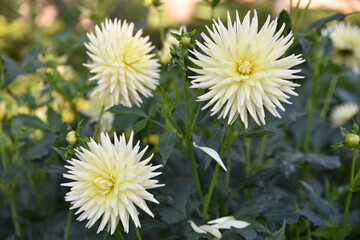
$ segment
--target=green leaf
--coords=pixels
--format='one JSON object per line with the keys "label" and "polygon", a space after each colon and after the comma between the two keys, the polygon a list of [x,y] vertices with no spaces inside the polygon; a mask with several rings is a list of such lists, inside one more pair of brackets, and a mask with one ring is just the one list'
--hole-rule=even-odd
{"label": "green leaf", "polygon": [[10,137],[5,134],[6,133],[1,132],[0,135],[0,149],[5,149],[11,146],[11,141]]}
{"label": "green leaf", "polygon": [[137,107],[133,107],[131,108],[125,107],[121,105],[116,105],[107,110],[109,112],[116,114],[123,114],[134,115],[142,117],[147,118],[147,114],[139,108]]}
{"label": "green leaf", "polygon": [[23,60],[22,58],[21,69],[22,71],[27,73],[31,73],[35,72],[37,68],[43,67],[47,66],[38,60],[38,55],[43,52],[43,49],[39,48],[34,48],[29,50],[24,54]]}
{"label": "green leaf", "polygon": [[22,167],[14,164],[8,164],[3,168],[2,172],[2,176],[4,180],[6,187],[8,187],[11,182],[22,172]]}
{"label": "green leaf", "polygon": [[305,31],[306,32],[308,32],[313,29],[320,30],[327,22],[335,20],[340,21],[344,21],[342,20],[346,19],[344,18],[352,13],[348,14],[346,14],[338,13],[331,16],[326,17],[312,23]]}
{"label": "green leaf", "polygon": [[162,162],[164,166],[165,165],[175,145],[178,141],[177,133],[172,131],[168,131],[160,135],[159,140],[159,150],[162,158]]}
{"label": "green leaf", "polygon": [[338,232],[339,234],[340,226],[335,223],[331,223],[331,224],[325,226],[321,226],[316,229],[312,233],[311,232],[312,236],[319,237],[327,239],[330,239],[337,235]]}
{"label": "green leaf", "polygon": [[148,119],[143,119],[139,121],[135,124],[133,129],[135,134],[142,130],[143,129],[144,129],[148,121]]}
{"label": "green leaf", "polygon": [[43,168],[44,171],[50,173],[58,174],[61,175],[66,172],[66,169],[63,164],[54,164],[47,166]]}
{"label": "green leaf", "polygon": [[314,203],[321,212],[327,215],[330,215],[333,211],[333,209],[328,202],[321,198],[318,193],[316,193],[312,186],[311,186],[307,183],[303,181],[301,181],[301,183],[303,186],[305,190],[306,194],[310,201],[310,202]]}
{"label": "green leaf", "polygon": [[35,116],[31,116],[23,114],[21,114],[14,117],[14,118],[19,121],[26,127],[37,129],[45,130],[49,130],[49,127],[37,117]]}
{"label": "green leaf", "polygon": [[282,33],[282,35],[288,35],[292,29],[291,18],[287,11],[286,10],[282,10],[280,14],[279,14],[277,26],[277,30],[278,30],[283,26],[281,25],[285,24],[285,27]]}
{"label": "green leaf", "polygon": [[47,116],[49,124],[49,129],[52,133],[56,133],[60,132],[63,126],[63,123],[61,118],[59,114],[58,114],[51,108],[49,108],[47,114]]}
{"label": "green leaf", "polygon": [[42,158],[43,157],[47,155],[51,150],[51,148],[54,144],[57,138],[57,136],[52,134],[47,134],[38,142],[36,142],[27,148],[25,152],[25,157],[24,155],[25,160],[29,161]]}
{"label": "green leaf", "polygon": [[256,172],[252,175],[244,182],[242,186],[249,188],[252,187],[264,187],[276,176],[283,170],[283,166],[275,166],[267,168],[266,168]]}
{"label": "green leaf", "polygon": [[315,154],[308,154],[307,156],[306,154],[305,160],[310,161],[308,162],[319,164],[328,169],[335,169],[340,167],[341,166],[341,162],[339,157],[337,156],[326,156]]}
{"label": "green leaf", "polygon": [[353,135],[354,134],[358,134],[359,125],[354,121],[353,123],[352,130]]}
{"label": "green leaf", "polygon": [[284,221],[282,226],[279,230],[274,233],[273,232],[271,236],[266,238],[266,240],[285,240],[285,232],[286,222]]}
{"label": "green leaf", "polygon": [[340,127],[342,136],[345,138],[349,133],[348,130],[342,127]]}
{"label": "green leaf", "polygon": [[66,161],[67,159],[64,157],[65,151],[66,150],[62,149],[52,146],[52,149],[60,155],[62,159]]}
{"label": "green leaf", "polygon": [[336,148],[345,147],[345,145],[346,147],[345,142],[341,142],[333,145],[330,146]]}
{"label": "green leaf", "polygon": [[19,75],[25,74],[19,70],[18,67],[17,62],[12,59],[8,58],[3,58],[3,62],[4,72],[3,78],[1,80],[1,88],[5,88],[7,86]]}

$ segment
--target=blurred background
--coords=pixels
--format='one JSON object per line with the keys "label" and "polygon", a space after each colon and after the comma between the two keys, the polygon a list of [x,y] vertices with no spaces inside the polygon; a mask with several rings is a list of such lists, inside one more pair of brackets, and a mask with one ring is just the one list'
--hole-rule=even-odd
{"label": "blurred background", "polygon": [[[160,47],[160,42],[157,29],[159,22],[159,13],[154,7],[146,8],[146,0],[46,0],[0,0],[0,54],[18,60],[27,49],[33,46],[53,46],[50,36],[54,36],[59,40],[67,41],[76,40],[71,34],[78,36],[93,29],[95,25],[107,17],[126,19],[134,22],[138,28],[144,28],[146,34],[150,34],[154,43]],[[190,29],[196,28],[202,30],[205,24],[209,24],[209,20],[211,16],[211,7],[209,1],[193,0],[163,0],[162,12],[165,28],[175,27],[184,24],[190,25]],[[214,12],[215,17],[225,18],[227,9],[237,9],[243,14],[252,9],[256,9],[262,21],[269,13],[274,17],[283,9],[289,10],[291,2],[295,8],[298,1],[282,0],[222,0]],[[313,0],[300,27],[300,31],[314,21],[335,12],[352,12],[360,10],[360,0]],[[298,2],[301,9],[305,7],[309,1],[303,0]],[[360,22],[360,19],[351,16],[346,19],[355,22]],[[66,31],[66,35],[56,35]]]}

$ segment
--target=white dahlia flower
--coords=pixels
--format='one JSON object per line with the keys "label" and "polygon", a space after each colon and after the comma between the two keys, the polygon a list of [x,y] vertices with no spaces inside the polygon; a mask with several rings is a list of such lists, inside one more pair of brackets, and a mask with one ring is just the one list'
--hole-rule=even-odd
{"label": "white dahlia flower", "polygon": [[221,239],[222,235],[219,229],[231,229],[231,227],[241,229],[241,228],[245,228],[250,225],[250,224],[244,221],[237,220],[232,216],[225,216],[227,217],[222,217],[208,222],[207,221],[208,225],[205,225],[197,226],[193,221],[189,221],[193,230],[198,233],[203,234],[209,233],[216,237],[216,238]]}
{"label": "white dahlia flower", "polygon": [[338,22],[330,25],[323,31],[323,35],[328,35],[332,41],[334,52],[332,59],[335,63],[344,65],[352,69],[355,74],[359,74],[360,58],[360,28],[357,26],[350,23]]}
{"label": "white dahlia flower", "polygon": [[89,56],[93,62],[85,65],[90,69],[90,72],[96,74],[89,80],[98,80],[98,85],[94,92],[99,92],[103,95],[109,95],[109,100],[112,105],[121,104],[127,107],[132,107],[134,104],[138,106],[142,103],[141,95],[147,97],[152,96],[152,92],[158,84],[159,72],[158,68],[160,65],[154,57],[156,55],[150,53],[154,47],[149,41],[149,36],[141,37],[142,30],[137,31],[133,36],[134,24],[115,19],[113,22],[107,18],[106,22],[101,24],[101,30],[97,25],[95,28],[95,33],[87,33],[90,43],[85,43]]}
{"label": "white dahlia flower", "polygon": [[359,109],[359,106],[355,103],[346,103],[335,107],[332,111],[330,117],[330,121],[333,127],[339,127],[345,124],[352,118],[355,116]]}
{"label": "white dahlia flower", "polygon": [[297,95],[293,90],[299,85],[287,80],[304,78],[295,74],[301,70],[290,69],[304,61],[300,55],[292,55],[281,58],[293,42],[292,32],[285,37],[281,35],[285,25],[282,26],[280,30],[276,32],[277,20],[271,21],[269,15],[262,29],[258,30],[258,19],[255,11],[251,21],[249,11],[241,24],[238,13],[236,11],[236,20],[233,24],[228,11],[228,23],[226,28],[220,20],[214,22],[212,31],[207,27],[210,37],[204,33],[200,34],[206,42],[197,44],[202,52],[195,50],[191,52],[196,58],[190,58],[199,68],[190,68],[199,75],[192,77],[192,87],[209,90],[204,94],[198,97],[198,101],[210,101],[201,109],[205,109],[213,105],[211,111],[213,115],[221,111],[218,117],[228,117],[228,123],[232,124],[239,116],[246,128],[248,124],[248,111],[257,124],[265,124],[265,114],[264,107],[274,116],[281,118],[275,107],[285,110],[280,102],[291,104],[287,99],[291,98],[286,94]]}
{"label": "white dahlia flower", "polygon": [[118,139],[114,133],[114,145],[107,134],[101,133],[101,143],[99,144],[92,139],[87,144],[89,150],[82,147],[76,149],[76,156],[80,159],[71,159],[65,167],[70,170],[63,176],[72,181],[61,185],[71,187],[70,191],[65,195],[65,200],[71,202],[72,206],[71,209],[79,209],[75,214],[81,213],[77,220],[81,221],[85,219],[89,220],[85,227],[91,228],[101,217],[101,220],[97,232],[102,231],[106,225],[110,235],[114,233],[120,220],[126,233],[129,231],[129,217],[133,220],[136,227],[140,227],[138,212],[136,206],[140,208],[153,217],[153,214],[148,207],[145,200],[157,203],[159,202],[146,190],[163,186],[156,180],[150,179],[162,173],[154,171],[162,166],[160,165],[152,166],[149,162],[153,155],[146,159],[141,161],[147,147],[140,152],[139,142],[133,147],[133,132],[127,144],[124,134]]}
{"label": "white dahlia flower", "polygon": [[108,109],[112,106],[109,101],[106,101],[106,96],[105,95],[101,97],[101,93],[97,92],[93,93],[95,94],[90,94],[89,100],[87,104],[87,108],[83,110],[82,109],[82,113],[89,117],[90,117],[90,122],[97,122],[101,113],[101,109],[105,103],[104,112],[101,119],[100,128],[100,132],[107,132],[111,130],[113,125],[114,115],[114,114],[105,111]]}

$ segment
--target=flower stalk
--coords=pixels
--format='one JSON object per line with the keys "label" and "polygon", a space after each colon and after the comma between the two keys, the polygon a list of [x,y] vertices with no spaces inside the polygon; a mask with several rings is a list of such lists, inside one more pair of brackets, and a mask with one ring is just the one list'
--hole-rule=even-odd
{"label": "flower stalk", "polygon": [[331,79],[331,80],[327,94],[320,114],[320,120],[323,121],[326,119],[326,115],[327,115],[334,92],[337,84],[338,78],[337,74],[336,76],[335,74]]}
{"label": "flower stalk", "polygon": [[[355,170],[356,162],[356,153],[357,149],[355,147],[353,150],[352,166],[351,168],[350,185],[350,189],[347,197],[346,204],[344,212],[343,226],[342,229],[341,239],[344,240],[346,236],[346,230],[348,219],[349,212],[351,203],[352,195],[355,190],[356,184],[357,184],[358,176],[354,179]],[[358,174],[360,172],[359,170]]]}

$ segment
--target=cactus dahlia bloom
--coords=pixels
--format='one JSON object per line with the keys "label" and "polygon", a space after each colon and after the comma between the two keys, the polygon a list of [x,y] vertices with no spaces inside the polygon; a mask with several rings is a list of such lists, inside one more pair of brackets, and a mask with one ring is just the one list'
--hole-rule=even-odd
{"label": "cactus dahlia bloom", "polygon": [[190,68],[199,75],[192,77],[192,88],[205,89],[209,91],[199,97],[198,101],[209,101],[202,109],[205,109],[213,105],[211,111],[213,115],[220,111],[219,117],[228,117],[228,123],[232,125],[239,116],[246,128],[248,124],[248,112],[257,124],[265,124],[265,114],[264,107],[274,116],[281,117],[277,111],[277,107],[284,111],[281,102],[290,104],[288,95],[298,95],[292,90],[299,85],[287,80],[303,78],[296,75],[300,70],[290,69],[304,61],[299,55],[292,55],[281,58],[293,41],[292,32],[285,37],[281,35],[285,26],[283,25],[280,30],[276,32],[277,20],[270,21],[270,15],[262,28],[258,31],[258,18],[255,10],[251,21],[249,11],[241,23],[236,11],[236,21],[232,22],[229,12],[227,28],[220,20],[214,22],[212,31],[207,27],[210,36],[201,33],[204,43],[196,42],[202,52],[195,50],[191,53],[197,58],[190,58],[200,68]]}
{"label": "cactus dahlia bloom", "polygon": [[157,203],[159,202],[146,190],[163,186],[156,180],[150,179],[162,173],[154,171],[162,165],[152,166],[149,162],[153,156],[141,161],[147,147],[140,152],[139,142],[133,147],[133,132],[127,144],[124,134],[118,138],[114,133],[114,145],[107,134],[101,133],[101,144],[96,143],[93,139],[87,144],[89,150],[82,147],[76,149],[76,156],[80,159],[71,159],[66,167],[69,171],[63,176],[72,181],[62,184],[62,186],[72,187],[66,195],[65,200],[71,202],[72,206],[71,209],[79,209],[75,214],[81,213],[77,220],[81,221],[85,219],[89,220],[85,227],[89,228],[101,218],[100,224],[97,232],[102,231],[106,225],[110,235],[114,233],[120,220],[126,233],[129,231],[129,216],[134,222],[136,227],[140,227],[138,212],[136,206],[140,208],[153,217],[153,214],[148,207],[145,200]]}
{"label": "cactus dahlia bloom", "polygon": [[328,35],[332,41],[334,49],[334,53],[332,59],[335,63],[344,65],[352,69],[355,74],[359,74],[360,56],[360,41],[359,43],[360,35],[360,28],[357,26],[349,23],[339,22],[338,23],[329,25],[323,32],[323,35]]}
{"label": "cactus dahlia bloom", "polygon": [[111,105],[121,104],[127,107],[132,107],[135,103],[138,107],[142,101],[141,95],[147,97],[152,96],[152,91],[155,90],[158,83],[160,65],[155,58],[155,54],[149,54],[154,47],[149,41],[149,37],[141,37],[142,30],[137,31],[135,35],[133,35],[134,24],[115,19],[113,22],[108,19],[102,24],[100,29],[97,25],[94,33],[87,33],[90,43],[85,43],[89,56],[93,62],[84,65],[90,69],[90,72],[96,74],[89,80],[97,80],[98,85],[94,92],[99,92],[103,95],[108,95]]}
{"label": "cactus dahlia bloom", "polygon": [[330,117],[330,121],[333,127],[339,127],[347,123],[350,119],[354,117],[359,110],[359,108],[357,104],[355,103],[346,103],[335,107],[332,111]]}

